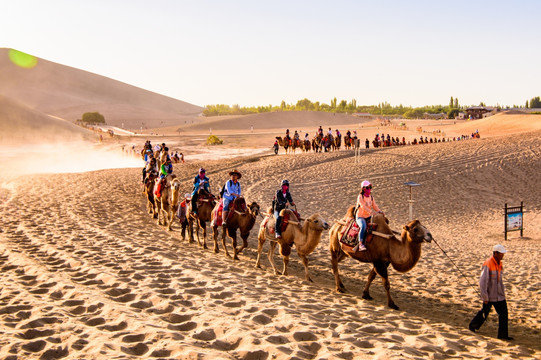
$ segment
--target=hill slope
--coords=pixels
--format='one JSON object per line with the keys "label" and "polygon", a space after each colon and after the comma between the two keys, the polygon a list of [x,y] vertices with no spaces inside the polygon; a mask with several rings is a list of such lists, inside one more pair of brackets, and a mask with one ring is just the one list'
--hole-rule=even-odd
{"label": "hill slope", "polygon": [[194,118],[202,111],[201,107],[139,88],[102,76],[42,59],[37,58],[37,65],[32,68],[17,67],[9,58],[10,49],[0,48],[0,95],[4,95],[37,111],[63,118],[70,121],[80,119],[83,113],[98,111],[104,115],[108,124],[120,126],[124,123],[125,128],[139,128],[143,125],[150,128],[167,125],[183,124],[187,118]]}
{"label": "hill slope", "polygon": [[59,119],[43,114],[13,100],[0,95],[0,143],[5,144],[22,144],[41,143],[55,141],[61,142],[82,140],[96,138],[96,135],[90,131],[73,124],[67,121]]}

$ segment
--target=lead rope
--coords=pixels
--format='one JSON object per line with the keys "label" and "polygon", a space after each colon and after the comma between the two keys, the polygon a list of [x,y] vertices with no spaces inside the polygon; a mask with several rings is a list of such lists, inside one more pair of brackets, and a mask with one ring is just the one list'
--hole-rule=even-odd
{"label": "lead rope", "polygon": [[432,239],[434,242],[440,249],[443,253],[456,268],[465,279],[470,287],[471,287],[476,291],[480,298],[481,296],[481,295],[478,289],[472,285],[468,279],[458,266],[453,261],[448,255],[445,250],[444,251],[438,243],[437,243],[435,239]]}

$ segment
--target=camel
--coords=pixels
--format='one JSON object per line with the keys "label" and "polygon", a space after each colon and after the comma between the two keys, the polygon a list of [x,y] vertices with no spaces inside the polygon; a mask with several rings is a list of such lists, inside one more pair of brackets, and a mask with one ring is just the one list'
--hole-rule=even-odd
{"label": "camel", "polygon": [[[244,197],[238,197],[229,205],[234,207],[227,219],[227,224],[223,230],[222,235],[222,242],[226,257],[231,257],[227,249],[226,242],[226,235],[232,239],[233,255],[233,260],[239,260],[238,255],[242,250],[248,246],[247,240],[250,232],[254,225],[256,219],[260,212],[260,206],[255,202],[253,202],[247,207]],[[213,225],[214,244],[215,244],[214,250],[217,254],[219,252],[217,243],[218,235],[218,225]],[[236,236],[237,228],[244,243],[241,247],[237,248],[237,240]],[[215,224],[214,217],[217,212],[215,208],[212,212],[212,223]],[[221,206],[218,203],[215,207]]]}
{"label": "camel", "polygon": [[[383,235],[373,234],[372,240],[366,242],[367,251],[352,252],[350,247],[340,243],[339,238],[345,222],[336,222],[330,230],[330,249],[333,275],[334,273],[337,292],[345,292],[345,288],[340,278],[338,270],[338,263],[347,256],[361,262],[372,263],[373,267],[369,274],[363,293],[362,298],[369,300],[373,299],[369,293],[369,288],[377,273],[381,276],[387,294],[388,306],[393,309],[398,310],[398,306],[394,302],[390,294],[390,283],[388,277],[388,267],[391,263],[393,268],[400,272],[406,272],[412,269],[420,258],[422,242],[432,242],[432,234],[417,220],[411,221],[403,227],[400,239],[396,238],[388,225],[387,220],[383,215],[379,214],[372,217],[372,222],[378,225],[375,231]],[[353,217],[353,205],[348,210],[346,219]]]}
{"label": "camel", "polygon": [[284,147],[286,154],[289,153],[290,149],[290,140],[292,139],[286,140],[288,139],[282,139],[282,137],[278,136],[276,137],[275,137],[278,142],[280,146]]}
{"label": "camel", "polygon": [[[176,175],[168,175],[166,178],[166,184],[163,189],[160,197],[155,197],[158,209],[158,224],[166,226],[168,231],[172,230],[173,217],[178,207],[180,195],[180,180],[176,178]],[[161,217],[160,215],[163,215],[163,224]]]}
{"label": "camel", "polygon": [[344,143],[345,149],[351,149],[353,141],[354,140],[350,137],[352,136],[345,135],[344,138]]}
{"label": "camel", "polygon": [[334,139],[334,147],[336,150],[340,150],[341,144],[341,137],[337,136]]}
{"label": "camel", "polygon": [[[274,234],[271,235],[269,229],[274,229],[275,221],[273,214],[269,211],[268,220],[262,222],[258,236],[258,254],[256,262],[256,267],[260,268],[260,261],[263,245],[267,237],[271,237],[268,258],[276,275],[280,274],[287,275],[287,267],[292,245],[296,247],[298,256],[300,257],[305,269],[305,280],[312,282],[308,269],[308,261],[307,256],[315,250],[321,239],[321,234],[323,230],[329,229],[329,225],[319,214],[315,214],[304,220],[304,224],[301,226],[299,220],[291,210],[287,209],[283,209],[280,216],[289,215],[289,222],[286,228],[282,233],[281,239],[274,239]],[[283,259],[283,271],[280,273],[276,268],[273,257],[275,248],[278,243],[280,246],[280,253]]]}
{"label": "camel", "polygon": [[[206,240],[207,236],[206,223],[211,220],[211,214],[215,204],[216,203],[214,195],[213,195],[201,187],[198,191],[197,215],[194,215],[191,210],[192,210],[192,205],[190,201],[187,208],[189,241],[190,243],[194,242],[194,238],[193,233],[194,232],[193,225],[195,221],[196,226],[195,230],[198,244],[207,250]],[[199,230],[201,227],[203,230],[203,243],[201,243],[199,235]]]}
{"label": "camel", "polygon": [[147,200],[147,207],[149,214],[151,214],[153,218],[158,218],[158,211],[156,201],[154,194],[154,187],[155,181],[158,176],[157,172],[149,172],[145,181],[144,186],[144,190],[145,196]]}
{"label": "camel", "polygon": [[311,144],[310,140],[304,140],[303,145],[304,143],[303,151],[305,152],[309,152],[311,149]]}
{"label": "camel", "polygon": [[322,140],[323,138],[321,134],[319,134],[313,138],[312,141],[312,148],[314,152],[322,152]]}

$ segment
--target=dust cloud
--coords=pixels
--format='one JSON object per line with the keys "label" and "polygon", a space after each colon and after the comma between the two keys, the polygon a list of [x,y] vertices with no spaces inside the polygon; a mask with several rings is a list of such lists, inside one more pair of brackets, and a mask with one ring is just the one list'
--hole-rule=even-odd
{"label": "dust cloud", "polygon": [[23,145],[10,145],[0,148],[0,161],[3,171],[1,176],[5,179],[11,179],[22,175],[52,173],[79,173],[106,169],[123,168],[132,168],[145,166],[139,156],[124,153],[119,145],[104,145],[82,141],[74,142],[54,142],[39,144]]}

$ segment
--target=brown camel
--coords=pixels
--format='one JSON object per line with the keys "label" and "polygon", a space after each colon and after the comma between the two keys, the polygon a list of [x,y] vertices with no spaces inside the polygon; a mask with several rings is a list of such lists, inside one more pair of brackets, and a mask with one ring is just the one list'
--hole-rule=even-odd
{"label": "brown camel", "polygon": [[[229,205],[235,206],[228,217],[227,224],[222,234],[222,242],[226,256],[231,257],[227,249],[226,242],[226,235],[232,239],[233,255],[233,260],[239,260],[238,255],[242,250],[248,246],[248,236],[255,223],[255,221],[260,211],[260,207],[256,202],[252,202],[248,207],[243,197],[238,197]],[[214,245],[215,243],[214,251],[219,253],[217,240],[218,238],[218,226],[213,225]],[[236,236],[237,228],[244,243],[241,247],[237,248],[237,240]],[[213,210],[212,214],[213,224],[216,211]],[[215,206],[218,207],[220,203]]]}
{"label": "brown camel", "polygon": [[154,171],[147,174],[147,178],[145,180],[144,186],[144,190],[145,196],[147,200],[147,207],[149,214],[151,214],[153,218],[158,218],[158,210],[154,193],[154,189],[155,181],[158,176],[158,174]]}
{"label": "brown camel", "polygon": [[350,136],[346,135],[344,137],[344,145],[345,149],[351,149],[352,145],[352,138]]}
{"label": "brown camel", "polygon": [[339,150],[340,150],[341,144],[341,137],[337,136],[335,136],[334,141],[334,149]]}
{"label": "brown camel", "polygon": [[291,147],[290,144],[290,140],[292,139],[286,140],[288,139],[282,139],[282,137],[278,136],[276,137],[275,137],[278,142],[279,145],[283,147],[286,153],[286,154],[290,152]]}
{"label": "brown camel", "polygon": [[[172,230],[173,217],[178,207],[180,192],[180,180],[176,178],[176,174],[166,176],[166,184],[163,189],[160,197],[155,197],[158,209],[158,224],[166,226],[168,231]],[[163,216],[163,222],[161,221]]]}
{"label": "brown camel", "polygon": [[[372,219],[377,226],[376,231],[384,235],[373,234],[372,240],[366,243],[366,251],[353,252],[351,247],[340,243],[339,236],[346,222],[338,222],[333,225],[330,231],[330,248],[332,268],[335,279],[337,292],[345,292],[345,288],[340,278],[338,270],[338,263],[347,256],[361,262],[372,263],[373,267],[369,274],[363,293],[362,298],[369,300],[373,299],[369,293],[369,288],[377,273],[381,276],[387,295],[388,307],[398,310],[398,306],[393,301],[390,294],[390,284],[388,278],[388,267],[391,263],[393,268],[400,272],[407,272],[415,266],[421,255],[421,242],[432,242],[432,234],[417,220],[411,221],[403,227],[400,240],[396,238],[388,225],[387,220],[383,215],[377,214]],[[353,205],[348,210],[346,219],[353,217]]]}
{"label": "brown camel", "polygon": [[[204,249],[208,248],[206,243],[207,235],[206,223],[211,220],[211,214],[216,202],[215,200],[215,196],[210,193],[203,188],[199,188],[198,193],[197,216],[191,212],[192,205],[190,201],[187,209],[189,241],[190,243],[194,242],[193,232],[194,232],[193,226],[194,222],[196,226],[195,232],[197,237],[197,241],[200,246],[202,245]],[[203,228],[203,243],[201,243],[199,235],[199,229]]]}
{"label": "brown camel", "polygon": [[304,140],[304,144],[303,151],[305,152],[309,152],[311,149],[311,144],[310,140]]}
{"label": "brown camel", "polygon": [[322,151],[322,147],[323,141],[322,143],[323,136],[320,134],[319,134],[313,138],[312,141],[312,147],[313,151],[317,153]]}
{"label": "brown camel", "polygon": [[[268,236],[270,243],[268,257],[275,274],[280,274],[287,275],[287,267],[292,246],[295,245],[299,257],[300,257],[305,269],[305,280],[312,281],[309,275],[307,255],[313,252],[321,240],[321,234],[323,230],[329,229],[329,225],[319,214],[315,214],[304,220],[302,227],[299,220],[291,210],[287,209],[283,209],[280,216],[289,215],[289,222],[280,239],[274,239],[274,235],[268,229],[274,229],[275,223],[274,217],[270,210],[269,221],[262,221],[258,236],[258,255],[256,263],[256,267],[260,268],[260,261],[263,245]],[[280,253],[283,258],[283,270],[281,274],[276,268],[273,257],[275,248],[278,243],[280,246]]]}

